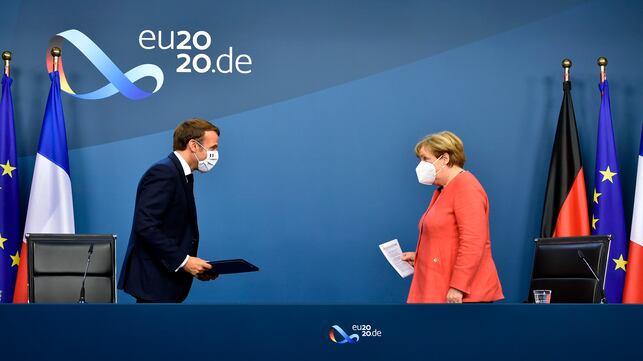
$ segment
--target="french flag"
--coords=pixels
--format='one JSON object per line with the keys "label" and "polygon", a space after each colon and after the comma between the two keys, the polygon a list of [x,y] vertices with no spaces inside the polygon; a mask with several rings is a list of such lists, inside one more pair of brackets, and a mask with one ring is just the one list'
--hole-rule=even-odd
{"label": "french flag", "polygon": [[634,204],[633,210],[631,234],[630,238],[628,262],[623,297],[623,303],[643,303],[643,130],[642,128],[641,139],[641,143],[639,152]]}
{"label": "french flag", "polygon": [[[59,72],[55,71],[49,74],[51,85],[43,120],[33,175],[24,231],[25,233],[75,233],[72,192],[65,124],[61,100]],[[13,303],[28,303],[28,282],[27,252],[26,241],[23,236],[22,249],[20,253],[20,261]]]}

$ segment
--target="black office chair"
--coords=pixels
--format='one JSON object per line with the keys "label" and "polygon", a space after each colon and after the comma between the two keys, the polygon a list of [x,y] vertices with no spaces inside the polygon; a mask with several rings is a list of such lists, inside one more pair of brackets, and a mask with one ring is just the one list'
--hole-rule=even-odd
{"label": "black office chair", "polygon": [[[550,303],[600,303],[604,298],[604,283],[611,236],[583,236],[577,237],[543,238],[536,239],[536,243],[533,269],[528,298],[528,302],[534,302],[533,290],[552,290]],[[599,282],[593,275],[592,271],[598,276]],[[584,256],[589,266],[583,261]]]}
{"label": "black office chair", "polygon": [[115,235],[44,234],[33,234],[26,234],[28,250],[29,303],[77,303],[79,300],[90,247],[92,252],[85,285],[85,299],[87,303],[116,303],[115,273]]}

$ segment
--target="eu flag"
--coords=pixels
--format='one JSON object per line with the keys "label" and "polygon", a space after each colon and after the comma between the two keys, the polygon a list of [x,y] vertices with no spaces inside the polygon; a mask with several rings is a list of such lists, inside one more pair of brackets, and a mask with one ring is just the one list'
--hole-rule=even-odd
{"label": "eu flag", "polygon": [[0,303],[11,303],[13,299],[14,287],[16,279],[16,275],[20,261],[19,249],[22,243],[22,235],[20,219],[19,194],[19,184],[14,123],[14,116],[11,89],[12,79],[6,75],[2,77],[2,97],[0,103],[0,166],[1,170],[0,181]]}
{"label": "eu flag", "polygon": [[599,115],[596,157],[595,186],[592,196],[593,209],[591,222],[592,234],[601,235],[612,235],[605,282],[605,292],[608,303],[621,303],[626,270],[628,246],[628,237],[626,231],[620,179],[621,175],[618,166],[612,123],[608,83],[606,79],[599,86],[601,93],[601,103]]}

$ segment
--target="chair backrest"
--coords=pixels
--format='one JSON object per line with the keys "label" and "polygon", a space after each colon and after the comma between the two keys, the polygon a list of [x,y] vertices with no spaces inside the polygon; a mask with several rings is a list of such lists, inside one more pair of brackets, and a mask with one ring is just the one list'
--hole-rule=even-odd
{"label": "chair backrest", "polygon": [[[610,236],[583,236],[577,237],[543,238],[536,239],[536,243],[532,275],[528,299],[530,303],[534,301],[533,290],[543,289],[552,290],[551,303],[599,303],[602,298],[601,294],[604,284],[610,241]],[[579,255],[579,250],[583,253],[587,261],[598,277],[601,282],[597,282],[592,273]]]}
{"label": "chair backrest", "polygon": [[85,298],[87,303],[116,303],[115,266],[115,235],[43,234],[36,234],[32,233],[26,235],[28,250],[29,303],[76,303],[79,299],[83,276],[85,271],[90,247],[94,245],[85,285]]}

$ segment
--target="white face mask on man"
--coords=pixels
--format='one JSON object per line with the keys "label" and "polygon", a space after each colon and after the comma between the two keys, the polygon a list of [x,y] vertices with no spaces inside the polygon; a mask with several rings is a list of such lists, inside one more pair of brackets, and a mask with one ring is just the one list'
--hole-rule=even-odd
{"label": "white face mask on man", "polygon": [[[439,172],[436,168],[434,164],[436,162],[443,156],[439,156],[434,162],[420,161],[416,168],[416,172],[419,183],[426,185],[433,185],[436,177]],[[440,172],[444,168],[444,164],[440,169]]]}
{"label": "white face mask on man", "polygon": [[192,153],[198,161],[198,168],[197,168],[199,172],[204,173],[209,172],[216,164],[218,162],[219,156],[218,150],[207,150],[202,144],[195,140],[196,143],[207,152],[205,160],[199,160],[195,152]]}

